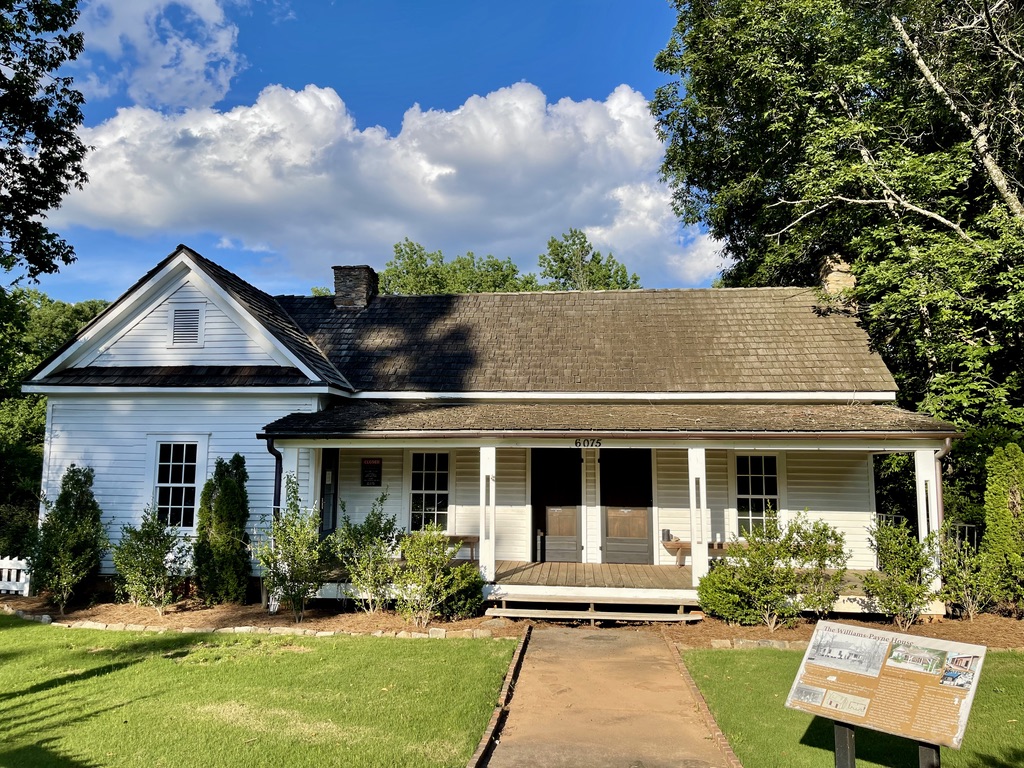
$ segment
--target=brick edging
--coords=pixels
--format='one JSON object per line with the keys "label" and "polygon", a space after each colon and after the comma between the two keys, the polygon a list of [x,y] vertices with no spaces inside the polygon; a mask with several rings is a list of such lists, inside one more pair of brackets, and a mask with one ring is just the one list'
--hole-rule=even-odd
{"label": "brick edging", "polygon": [[497,742],[497,737],[500,732],[509,711],[509,706],[520,671],[525,650],[532,632],[532,625],[527,625],[510,662],[496,706],[476,750],[467,764],[467,768],[484,768],[487,764],[491,754]]}
{"label": "brick edging", "polygon": [[689,688],[695,700],[698,709],[713,738],[722,751],[731,768],[743,768],[742,764],[732,749],[726,737],[718,725],[703,696],[682,660],[680,649],[677,644],[672,642],[663,631],[662,635],[671,654],[676,663],[677,669]]}

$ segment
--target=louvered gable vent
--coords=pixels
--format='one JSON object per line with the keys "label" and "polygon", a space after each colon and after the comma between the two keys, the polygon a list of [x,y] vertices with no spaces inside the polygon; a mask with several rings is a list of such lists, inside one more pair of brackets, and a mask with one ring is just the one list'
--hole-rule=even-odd
{"label": "louvered gable vent", "polygon": [[200,307],[190,306],[188,307],[176,307],[171,310],[171,321],[170,338],[172,346],[201,346],[203,341],[202,326],[203,312]]}

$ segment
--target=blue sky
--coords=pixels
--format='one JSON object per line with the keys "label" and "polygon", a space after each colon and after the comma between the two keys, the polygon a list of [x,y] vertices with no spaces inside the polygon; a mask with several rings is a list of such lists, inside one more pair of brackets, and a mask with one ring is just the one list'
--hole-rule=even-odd
{"label": "blue sky", "polygon": [[81,5],[86,52],[71,70],[87,99],[83,137],[93,148],[86,163],[91,182],[49,217],[75,247],[80,261],[43,281],[42,289],[59,299],[114,298],[182,241],[271,293],[302,293],[330,282],[331,264],[368,263],[381,269],[405,236],[450,257],[466,251],[510,258],[531,271],[549,239],[577,226],[600,250],[613,252],[651,287],[706,285],[721,264],[714,243],[694,229],[682,229],[670,211],[668,188],[657,178],[662,151],[645,103],[665,79],[651,63],[670,36],[675,16],[666,0],[577,0],[504,2],[303,2],[279,0],[92,0]]}

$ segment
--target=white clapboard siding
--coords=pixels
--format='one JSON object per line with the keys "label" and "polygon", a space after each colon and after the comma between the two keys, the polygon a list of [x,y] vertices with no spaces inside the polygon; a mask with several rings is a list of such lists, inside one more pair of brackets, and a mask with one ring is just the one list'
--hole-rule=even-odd
{"label": "white clapboard siding", "polygon": [[[668,529],[671,535],[685,541],[690,540],[690,526],[688,456],[686,449],[656,449],[654,453],[655,473],[657,480],[656,496],[659,516],[657,534],[660,540],[661,529]],[[675,554],[666,550],[659,542],[656,549],[659,564],[667,565],[675,563]]]}
{"label": "white clapboard siding", "polygon": [[455,468],[454,487],[454,518],[450,527],[453,533],[464,535],[479,535],[480,527],[480,450],[476,448],[462,448],[454,451],[453,459]]}
{"label": "white clapboard siding", "polygon": [[0,594],[14,594],[28,596],[30,592],[30,580],[28,570],[28,563],[24,560],[17,558],[0,555]]}
{"label": "white clapboard siding", "polygon": [[[354,523],[363,523],[375,500],[384,492],[388,493],[384,507],[384,514],[393,516],[400,527],[407,527],[409,522],[408,508],[404,503],[403,487],[404,483],[404,451],[400,447],[391,449],[342,450],[340,454],[340,468],[338,486],[338,498],[344,505],[344,511]],[[361,487],[361,459],[365,458],[382,458],[382,485],[378,487]],[[339,503],[339,521],[343,512]]]}
{"label": "white clapboard siding", "polygon": [[728,453],[724,450],[707,450],[706,455],[707,491],[707,503],[710,510],[712,541],[728,541],[735,527],[735,503],[729,497],[728,466]]}
{"label": "white clapboard siding", "polygon": [[[255,436],[266,424],[290,413],[316,410],[315,398],[307,396],[233,396],[229,397],[125,396],[108,395],[104,398],[57,396],[50,397],[51,425],[47,437],[47,462],[44,468],[43,490],[49,499],[56,499],[62,474],[70,464],[92,467],[95,474],[93,489],[113,543],[119,542],[122,525],[137,525],[144,509],[152,500],[154,478],[146,476],[153,464],[149,459],[150,434],[159,434],[161,439],[173,439],[175,435],[209,435],[206,463],[207,477],[212,473],[216,457],[229,458],[236,452],[244,455],[249,479],[247,486],[251,510],[250,527],[259,527],[268,521],[273,501],[275,462],[264,441]],[[302,449],[299,456],[300,487],[306,487],[311,466],[311,451]],[[109,555],[103,569],[110,570]]]}
{"label": "white clapboard siding", "polygon": [[[190,283],[177,290],[169,299],[154,307],[138,322],[131,326],[92,361],[90,365],[104,367],[162,365],[274,365],[278,364],[237,322]],[[203,332],[203,347],[169,347],[170,308],[184,302],[205,304],[205,319]]]}
{"label": "white clapboard siding", "polygon": [[497,559],[518,560],[528,560],[531,510],[527,485],[527,448],[498,448],[496,452],[496,490],[495,555]]}
{"label": "white clapboard siding", "polygon": [[585,541],[584,561],[591,563],[601,563],[601,518],[598,494],[598,478],[599,464],[597,460],[597,449],[583,449],[584,481],[584,509],[583,513]]}
{"label": "white clapboard siding", "polygon": [[810,519],[823,519],[845,535],[846,548],[854,553],[847,567],[854,569],[869,569],[875,566],[874,554],[870,551],[867,530],[874,520],[874,510],[871,495],[871,456],[856,453],[792,452],[787,455],[787,483],[789,510],[794,514],[805,510]]}

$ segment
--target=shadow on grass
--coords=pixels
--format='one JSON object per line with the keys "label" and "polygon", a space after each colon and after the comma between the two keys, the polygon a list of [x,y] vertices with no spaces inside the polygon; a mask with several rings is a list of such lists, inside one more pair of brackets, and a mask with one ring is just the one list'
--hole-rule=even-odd
{"label": "shadow on grass", "polygon": [[[865,728],[856,728],[855,733],[855,750],[858,761],[865,760],[890,768],[919,768],[918,742]],[[835,747],[834,724],[832,720],[815,716],[812,720],[800,741],[802,745],[834,753]]]}
{"label": "shadow on grass", "polygon": [[100,763],[83,761],[61,753],[48,747],[44,741],[40,743],[20,746],[7,750],[0,749],[0,768],[99,768]]}

